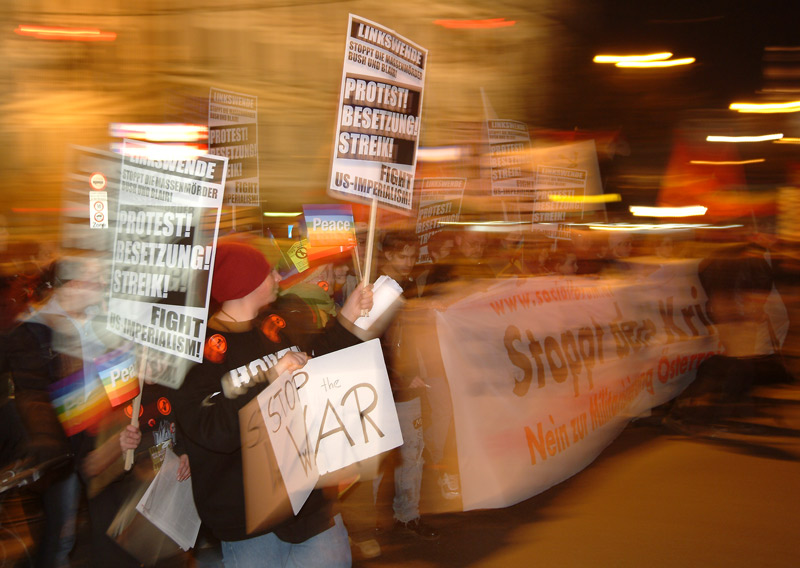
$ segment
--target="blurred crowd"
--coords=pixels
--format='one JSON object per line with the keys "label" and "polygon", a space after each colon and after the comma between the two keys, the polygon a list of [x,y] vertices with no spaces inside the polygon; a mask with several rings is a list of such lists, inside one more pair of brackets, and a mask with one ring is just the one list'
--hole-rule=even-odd
{"label": "blurred crowd", "polygon": [[[714,427],[726,419],[758,411],[750,393],[757,385],[794,382],[795,353],[785,347],[792,330],[798,255],[796,246],[744,223],[725,230],[701,234],[691,229],[639,232],[634,229],[574,232],[572,238],[556,240],[529,230],[493,232],[481,225],[436,231],[426,244],[430,262],[420,263],[420,239],[411,228],[380,232],[375,254],[376,273],[392,278],[403,292],[389,318],[370,334],[380,336],[404,444],[384,457],[374,474],[354,477],[320,494],[318,509],[301,526],[287,525],[276,531],[281,542],[302,543],[327,534],[351,547],[342,553],[341,564],[381,554],[381,545],[398,533],[435,541],[443,529],[424,520],[423,483],[436,483],[426,490],[455,512],[461,493],[450,387],[437,346],[431,318],[470,291],[486,289],[499,279],[528,278],[639,280],[674,262],[694,262],[707,299],[704,308],[724,348],[702,364],[695,382],[662,410],[664,425],[687,433]],[[5,241],[2,252],[2,340],[0,420],[0,502],[3,551],[19,565],[62,566],[79,563],[75,546],[81,526],[89,526],[89,565],[203,565],[203,552],[231,557],[226,543],[250,542],[238,530],[208,526],[206,513],[212,506],[219,477],[230,473],[225,462],[241,458],[198,445],[193,429],[205,428],[204,416],[187,402],[208,378],[208,364],[196,365],[179,391],[154,383],[144,389],[138,426],[131,424],[132,405],[100,406],[88,427],[69,430],[54,408],[52,385],[80,371],[85,391],[98,388],[96,363],[104,354],[125,348],[125,342],[105,328],[108,259],[94,254]],[[227,340],[230,350],[252,331],[237,328],[241,321],[259,320],[258,329],[278,345],[326,345],[327,351],[361,340],[349,324],[372,298],[368,287],[360,286],[359,267],[349,253],[325,259],[287,282],[257,252],[257,239],[235,239],[217,251],[210,330]],[[169,448],[182,458],[178,477],[203,485],[212,497],[198,507],[203,524],[196,548],[185,553],[156,531],[134,537],[129,516],[135,516],[135,505]],[[285,368],[303,366],[304,358],[275,349]],[[162,360],[143,371],[147,380],[171,362]],[[137,453],[131,472],[123,468],[126,452]],[[136,538],[146,538],[148,557],[140,555]],[[10,504],[20,507],[12,519]]]}

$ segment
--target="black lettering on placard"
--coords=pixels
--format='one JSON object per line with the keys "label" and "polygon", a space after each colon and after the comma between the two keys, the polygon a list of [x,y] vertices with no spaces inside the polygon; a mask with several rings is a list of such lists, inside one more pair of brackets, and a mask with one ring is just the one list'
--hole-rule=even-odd
{"label": "black lettering on placard", "polygon": [[[309,470],[312,466],[311,462],[312,458],[310,451],[310,445],[308,441],[308,432],[306,420],[307,412],[307,407],[303,409],[303,428],[305,446],[303,450],[300,450],[291,430],[287,427],[287,432],[297,453],[300,462],[307,477]],[[288,382],[286,384],[292,384],[294,383]]]}
{"label": "black lettering on placard", "polygon": [[[366,425],[367,420],[382,439],[385,435],[368,414],[377,407],[378,399],[378,394],[376,390],[371,384],[365,383],[361,383],[350,388],[344,395],[341,402],[343,407],[350,394],[353,394],[357,410],[359,413],[365,443],[369,443]],[[366,409],[362,409],[358,393],[359,389],[365,389],[372,393],[372,401]]]}
{"label": "black lettering on placard", "polygon": [[[350,435],[347,431],[345,426],[329,399],[327,401],[320,424],[319,435],[317,439],[315,450],[315,458],[318,453],[320,442],[325,438],[340,432],[344,433],[351,447],[355,445],[355,443]],[[339,426],[326,431],[324,430],[329,410],[331,411]]]}

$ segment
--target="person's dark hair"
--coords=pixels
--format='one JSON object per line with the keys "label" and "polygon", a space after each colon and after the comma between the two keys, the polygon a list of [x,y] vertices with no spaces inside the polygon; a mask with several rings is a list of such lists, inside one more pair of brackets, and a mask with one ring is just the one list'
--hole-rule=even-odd
{"label": "person's dark hair", "polygon": [[402,251],[407,246],[414,248],[419,248],[419,241],[415,235],[407,231],[392,231],[385,234],[382,241],[382,250],[385,252],[390,252]]}

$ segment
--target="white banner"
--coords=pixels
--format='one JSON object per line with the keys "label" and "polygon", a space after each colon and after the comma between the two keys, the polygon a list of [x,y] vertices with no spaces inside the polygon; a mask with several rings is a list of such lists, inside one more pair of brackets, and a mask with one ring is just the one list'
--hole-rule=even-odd
{"label": "white banner", "polygon": [[452,395],[464,510],[503,507],[522,501],[566,479],[587,466],[620,433],[629,420],[676,396],[694,379],[699,363],[719,350],[716,333],[704,310],[706,299],[696,275],[696,263],[682,263],[663,268],[642,282],[546,277],[506,280],[456,303],[437,315],[437,331]]}
{"label": "white banner", "polygon": [[375,199],[381,204],[407,211],[411,209],[419,134],[425,71],[427,64],[427,50],[380,24],[350,14],[349,20],[329,189],[336,198]]}
{"label": "white banner", "polygon": [[399,446],[403,443],[395,406],[379,340],[375,339],[342,350],[309,360],[307,364],[291,376],[284,373],[257,397],[281,473],[296,514],[321,476],[378,455]]}
{"label": "white banner", "polygon": [[[227,158],[204,155],[191,159],[170,159],[167,148],[126,139],[124,144],[110,288],[108,330],[147,347],[198,362],[203,361],[202,344],[205,333],[219,218],[224,189]],[[167,385],[177,388],[181,383]]]}

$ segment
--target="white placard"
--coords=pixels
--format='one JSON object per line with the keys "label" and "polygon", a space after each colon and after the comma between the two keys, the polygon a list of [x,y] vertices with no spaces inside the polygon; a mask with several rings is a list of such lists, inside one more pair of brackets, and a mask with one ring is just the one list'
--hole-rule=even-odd
{"label": "white placard", "polygon": [[312,358],[294,377],[301,399],[308,409],[307,418],[309,439],[313,447],[320,473],[325,474],[377,455],[402,444],[402,435],[379,340],[373,340],[317,358]]}
{"label": "white placard", "polygon": [[321,476],[378,455],[402,444],[402,435],[379,340],[375,339],[321,357],[311,358],[305,366],[291,375],[284,373],[258,395],[258,401],[294,512],[298,512]]}
{"label": "white placard", "polygon": [[[121,336],[148,347],[197,362],[203,361],[202,344],[205,333],[213,272],[213,262],[226,174],[227,158],[207,155],[200,155],[190,159],[171,157],[169,147],[126,140],[124,145],[110,287],[108,329]],[[174,389],[181,385],[170,384]]]}
{"label": "white placard", "polygon": [[349,14],[348,27],[329,189],[334,197],[359,200],[376,198],[380,204],[406,211],[411,210],[419,135],[424,81],[427,64],[427,50],[380,24]]}
{"label": "white placard", "polygon": [[303,406],[291,373],[283,374],[258,395],[258,403],[265,421],[273,449],[294,513],[298,513],[317,483],[320,475],[306,429]]}

